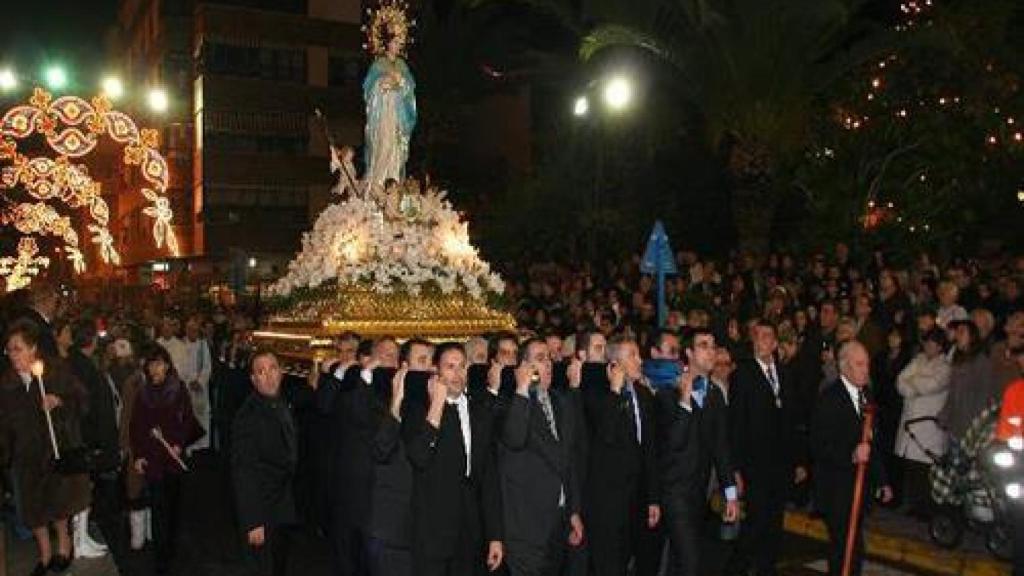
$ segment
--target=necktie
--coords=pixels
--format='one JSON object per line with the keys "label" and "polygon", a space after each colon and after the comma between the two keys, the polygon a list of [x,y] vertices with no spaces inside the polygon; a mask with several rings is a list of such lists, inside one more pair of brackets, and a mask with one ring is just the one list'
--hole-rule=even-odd
{"label": "necktie", "polygon": [[694,379],[691,395],[696,402],[699,408],[703,408],[703,404],[706,398],[708,383],[706,376],[699,376]]}
{"label": "necktie", "polygon": [[779,390],[779,384],[775,375],[774,364],[769,364],[765,370],[766,376],[771,386],[775,399],[776,406],[780,408],[781,404]]}
{"label": "necktie", "polygon": [[634,392],[631,386],[627,385],[623,389],[622,393],[626,400],[630,418],[631,429],[638,444],[641,442],[641,429],[635,401]]}
{"label": "necktie", "polygon": [[864,388],[858,388],[858,413],[862,418],[867,404],[867,400],[866,395]]}
{"label": "necktie", "polygon": [[550,396],[547,392],[538,390],[536,393],[537,400],[547,421],[550,430],[553,437],[558,441],[559,437],[557,429]]}

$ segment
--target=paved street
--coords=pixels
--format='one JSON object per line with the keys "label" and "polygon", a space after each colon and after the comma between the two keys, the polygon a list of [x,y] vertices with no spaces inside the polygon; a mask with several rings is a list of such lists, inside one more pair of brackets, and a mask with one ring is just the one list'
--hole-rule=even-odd
{"label": "paved street", "polygon": [[[235,533],[222,464],[217,458],[206,458],[198,463],[185,485],[183,499],[182,535],[174,574],[185,576],[231,576],[243,573],[240,545]],[[113,535],[108,541],[114,556],[98,560],[76,562],[71,572],[78,576],[147,576],[154,573],[149,551],[133,552],[127,546],[127,526],[104,525],[106,535]],[[781,573],[787,576],[810,576],[826,573],[824,560],[825,546],[821,541],[789,534],[785,540]],[[290,573],[305,576],[326,576],[329,572],[329,556],[325,541],[311,534],[305,534],[296,546]],[[31,541],[18,541],[9,536],[9,575],[19,576],[30,572],[34,560],[34,547]],[[704,543],[704,557],[707,561],[705,574],[716,574],[720,572],[728,556],[729,544],[708,538]],[[864,572],[865,576],[896,576],[928,573],[883,562],[870,562]]]}

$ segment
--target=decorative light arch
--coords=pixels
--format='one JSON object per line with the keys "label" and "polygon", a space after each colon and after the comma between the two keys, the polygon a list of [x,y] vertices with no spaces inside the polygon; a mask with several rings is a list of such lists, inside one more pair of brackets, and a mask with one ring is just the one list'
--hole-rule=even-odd
{"label": "decorative light arch", "polygon": [[[171,227],[173,214],[166,194],[169,178],[167,163],[158,150],[158,133],[151,129],[139,129],[127,114],[112,109],[108,99],[100,95],[88,102],[76,96],[62,96],[54,100],[48,92],[37,87],[27,104],[11,108],[0,119],[0,161],[6,164],[0,172],[0,192],[22,186],[33,199],[44,201],[56,200],[70,209],[88,209],[92,222],[87,227],[104,261],[115,264],[121,262],[108,227],[110,214],[108,205],[102,198],[100,184],[91,178],[85,165],[71,163],[70,158],[83,158],[94,150],[104,135],[123,147],[122,163],[138,167],[143,181],[139,191],[149,204],[141,211],[154,220],[152,234],[157,248],[165,247],[174,255],[178,255],[178,244]],[[24,234],[51,235],[61,237],[76,272],[84,271],[85,264],[77,244],[77,232],[73,243],[64,231],[71,222],[46,203],[17,204],[4,218]],[[35,239],[21,238],[17,258],[7,258],[9,270],[19,262],[36,261],[35,268],[48,266],[48,259],[36,256],[39,250]],[[29,158],[19,151],[18,142],[38,134],[42,136],[49,148],[58,155],[55,159],[44,156]],[[34,273],[20,273],[19,280],[30,279]],[[33,267],[26,264],[20,270],[28,271]],[[10,276],[7,289],[12,289]]]}

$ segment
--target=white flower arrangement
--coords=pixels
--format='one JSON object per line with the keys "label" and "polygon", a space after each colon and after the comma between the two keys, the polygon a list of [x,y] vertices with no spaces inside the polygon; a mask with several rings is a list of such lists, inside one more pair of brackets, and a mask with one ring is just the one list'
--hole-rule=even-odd
{"label": "white flower arrangement", "polygon": [[[381,201],[352,195],[341,203],[329,205],[319,216],[312,230],[303,235],[301,251],[289,265],[287,274],[269,287],[272,295],[287,296],[299,288],[315,288],[334,281],[340,286],[358,284],[380,293],[404,291],[418,296],[425,285],[433,283],[445,294],[462,291],[479,300],[489,293],[503,294],[504,282],[479,255],[470,242],[467,222],[462,222],[443,194],[430,189],[426,193]],[[414,206],[415,210],[406,210],[405,206]]]}

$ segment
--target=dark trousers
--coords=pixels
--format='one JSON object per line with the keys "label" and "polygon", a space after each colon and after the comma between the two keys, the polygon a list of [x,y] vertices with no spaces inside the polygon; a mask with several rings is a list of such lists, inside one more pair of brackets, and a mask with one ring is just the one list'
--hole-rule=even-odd
{"label": "dark trousers", "polygon": [[561,576],[568,554],[568,546],[567,541],[570,527],[567,515],[556,523],[544,544],[540,545],[519,541],[510,541],[506,542],[505,561],[510,576]]}
{"label": "dark trousers", "polygon": [[[641,532],[646,530],[647,507],[639,505],[636,498],[631,497],[619,507],[605,503],[593,507],[589,519],[589,523],[585,520],[585,528],[588,532],[589,550],[592,572],[597,576],[621,576],[625,574],[631,558],[639,556],[641,551],[639,547]],[[645,576],[650,572],[641,572]]]}
{"label": "dark trousers", "polygon": [[789,485],[786,469],[774,469],[755,472],[751,472],[747,481],[747,513],[746,520],[741,528],[740,557],[745,567],[752,564],[758,576],[768,576],[774,574],[779,550],[782,544],[784,512]]}
{"label": "dark trousers", "polygon": [[413,563],[415,567],[414,576],[471,576],[476,574],[480,561],[480,550],[475,546],[465,550],[457,550],[454,556],[443,558],[434,558],[423,556],[414,556]]}
{"label": "dark trousers", "polygon": [[668,536],[670,548],[670,557],[668,571],[668,576],[695,576],[699,574],[700,527],[704,520],[704,507],[675,498],[669,497],[663,506],[663,517],[664,529]]}
{"label": "dark trousers", "polygon": [[180,476],[176,474],[166,474],[161,480],[149,482],[148,486],[151,502],[153,539],[157,572],[165,571],[173,558],[176,551],[180,512],[180,501],[181,483]]}
{"label": "dark trousers", "polygon": [[263,546],[255,547],[246,544],[247,576],[286,576],[289,554],[295,528],[287,525],[265,526],[265,540]]}
{"label": "dark trousers", "polygon": [[368,542],[368,557],[370,568],[370,575],[375,576],[412,576],[412,561],[411,550],[406,546],[397,546],[384,540],[371,537]]}
{"label": "dark trousers", "polygon": [[[825,512],[824,516],[829,538],[829,576],[841,576],[848,532],[849,516],[849,499],[846,499],[846,506],[841,506],[839,502],[829,510]],[[863,559],[863,531],[864,513],[862,513],[857,531],[852,563],[851,576],[857,576],[861,574]]]}
{"label": "dark trousers", "polygon": [[931,487],[929,477],[930,465],[907,459],[903,459],[903,484],[904,503],[908,505],[912,513],[925,515],[929,515],[932,508],[932,504],[930,492]]}
{"label": "dark trousers", "polygon": [[353,526],[346,522],[334,519],[331,537],[334,561],[334,573],[338,576],[370,576],[369,560],[367,556],[368,546],[368,537],[362,529]]}

